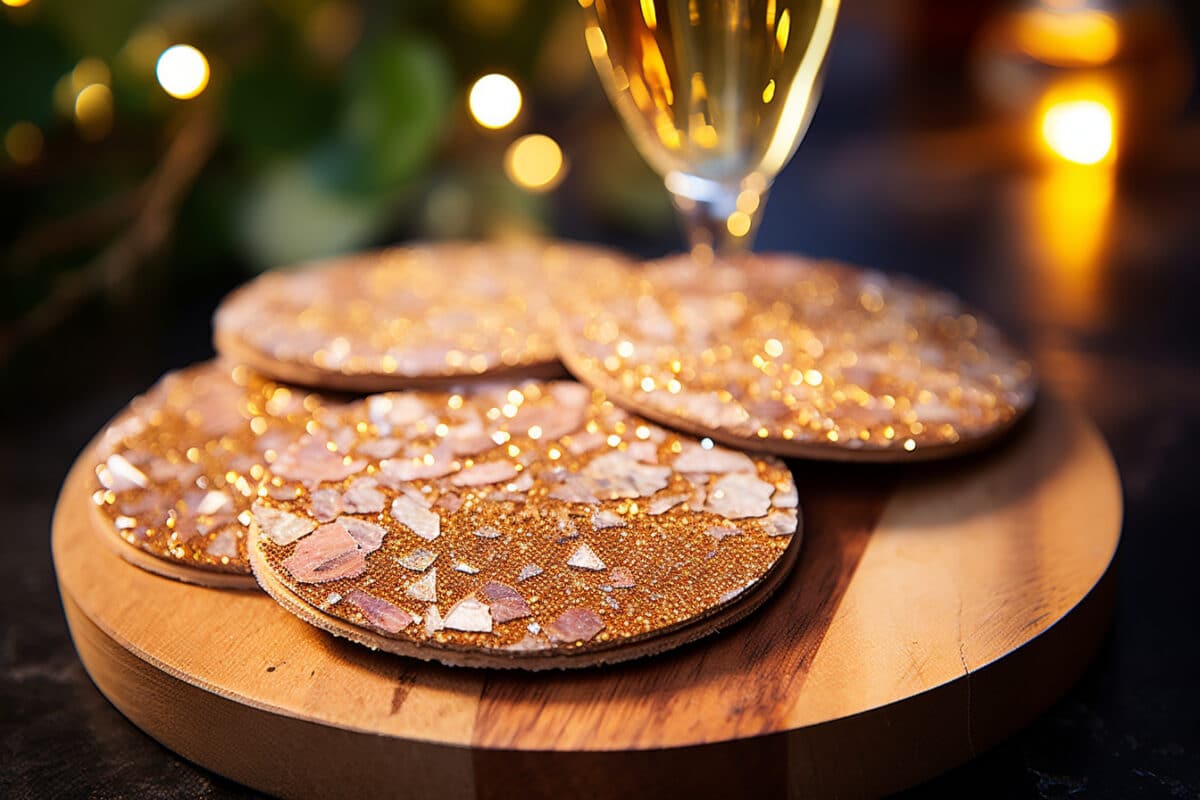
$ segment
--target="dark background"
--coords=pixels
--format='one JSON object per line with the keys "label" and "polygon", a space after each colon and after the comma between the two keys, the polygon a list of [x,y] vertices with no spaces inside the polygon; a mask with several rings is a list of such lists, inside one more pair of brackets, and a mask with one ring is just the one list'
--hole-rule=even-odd
{"label": "dark background", "polygon": [[[1196,450],[1200,440],[1200,117],[1190,62],[1200,40],[1200,8],[1188,1],[1169,6],[1169,32],[1150,24],[1155,44],[1116,69],[1138,88],[1131,135],[1116,165],[1101,173],[1077,173],[1034,156],[1010,106],[1019,92],[982,89],[978,31],[1002,5],[988,2],[967,13],[956,3],[858,3],[850,0],[831,56],[825,98],[803,147],[775,185],[758,241],[759,249],[793,250],[845,259],[942,283],[991,314],[1032,350],[1049,387],[1086,409],[1103,431],[1118,461],[1127,503],[1115,620],[1101,651],[1076,686],[1048,712],[1007,742],[911,793],[985,797],[1200,798],[1200,648],[1197,627],[1199,546],[1194,520]],[[68,638],[50,560],[49,525],[57,490],[73,458],[110,416],[165,371],[211,355],[209,316],[224,293],[251,275],[253,259],[234,246],[201,253],[184,230],[121,286],[87,295],[45,331],[15,341],[0,366],[0,499],[6,516],[0,545],[0,797],[234,797],[248,792],[177,757],[129,724],[89,683]],[[589,138],[568,117],[612,119],[593,86],[583,110],[533,111],[532,121],[558,133],[575,166],[562,187],[530,214],[542,230],[618,245],[650,257],[681,246],[659,194],[646,201],[653,224],[632,224],[591,195],[575,141]],[[51,177],[0,170],[0,228],[12,242],[39,223]],[[40,302],[23,272],[5,275],[9,321]],[[381,243],[427,233],[400,215],[371,238]],[[629,173],[640,192],[661,192],[643,173]],[[47,147],[47,158],[79,157],[68,143],[66,153]],[[181,226],[200,213],[184,205]],[[212,170],[231,157],[225,144]],[[1182,74],[1182,90],[1167,89]],[[104,162],[93,152],[82,163]]]}

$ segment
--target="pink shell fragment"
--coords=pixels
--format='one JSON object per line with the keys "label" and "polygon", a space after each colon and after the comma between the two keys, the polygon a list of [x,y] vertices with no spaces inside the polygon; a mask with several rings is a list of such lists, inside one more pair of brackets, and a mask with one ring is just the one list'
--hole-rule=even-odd
{"label": "pink shell fragment", "polygon": [[754,475],[745,473],[730,473],[717,480],[708,495],[706,509],[728,519],[735,519],[765,516],[770,507],[770,497],[775,490],[774,486],[759,479]]}
{"label": "pink shell fragment", "polygon": [[383,510],[385,503],[385,496],[376,487],[376,483],[373,479],[363,478],[352,483],[340,499],[346,513],[377,513]]}
{"label": "pink shell fragment", "polygon": [[462,496],[453,492],[446,492],[440,496],[434,504],[434,508],[443,511],[447,514],[454,514],[463,506],[464,500]]}
{"label": "pink shell fragment", "polygon": [[684,443],[681,454],[674,460],[673,465],[676,471],[686,473],[712,473],[716,474],[741,472],[756,473],[755,463],[743,453],[715,446],[707,449],[697,443]]}
{"label": "pink shell fragment", "polygon": [[365,555],[349,532],[339,523],[331,523],[322,526],[298,543],[293,554],[281,563],[297,581],[305,583],[317,583],[360,576],[366,569]]}
{"label": "pink shell fragment", "polygon": [[567,564],[572,567],[579,569],[591,571],[599,571],[605,569],[605,565],[586,542],[580,545],[568,560]]}
{"label": "pink shell fragment", "polygon": [[407,495],[401,495],[394,500],[391,506],[391,516],[397,521],[409,528],[414,534],[427,541],[432,541],[440,537],[440,518],[437,513],[429,510],[419,501]]}
{"label": "pink shell fragment", "polygon": [[590,505],[597,505],[601,501],[592,490],[589,482],[578,475],[570,475],[560,484],[554,487],[548,492],[548,496],[552,499],[573,503],[582,503]]}
{"label": "pink shell fragment", "polygon": [[367,462],[362,459],[350,459],[342,454],[329,450],[322,441],[310,437],[305,443],[294,446],[281,454],[271,467],[273,473],[286,479],[298,481],[312,488],[323,482],[341,481],[366,467]]}
{"label": "pink shell fragment", "polygon": [[380,548],[384,537],[386,533],[386,529],[379,525],[359,518],[342,516],[337,521],[351,536],[364,551],[369,554]]}
{"label": "pink shell fragment", "polygon": [[252,514],[256,523],[262,532],[268,536],[276,545],[285,545],[290,544],[309,534],[317,528],[317,524],[313,520],[264,505],[260,502],[256,502],[252,508]]}
{"label": "pink shell fragment", "polygon": [[551,641],[562,643],[571,643],[592,640],[605,626],[601,618],[592,610],[586,608],[576,607],[563,612],[554,622],[547,626],[546,631]]}
{"label": "pink shell fragment", "polygon": [[494,461],[476,464],[456,474],[451,480],[452,484],[459,487],[488,485],[508,480],[517,476],[517,471],[513,463],[505,461]]}
{"label": "pink shell fragment", "polygon": [[460,463],[448,457],[441,459],[434,456],[431,463],[427,463],[421,458],[395,458],[382,462],[377,476],[380,483],[390,488],[397,488],[402,484],[414,480],[437,478],[453,473],[461,467]]}
{"label": "pink shell fragment", "polygon": [[345,599],[360,609],[370,625],[387,633],[394,634],[413,623],[413,618],[409,613],[387,601],[358,589],[353,589],[347,594]]}
{"label": "pink shell fragment", "polygon": [[622,566],[618,566],[610,569],[610,582],[613,587],[618,588],[632,588],[636,585],[632,573],[627,567]]}
{"label": "pink shell fragment", "polygon": [[658,459],[657,446],[654,442],[648,441],[638,441],[630,443],[627,447],[625,452],[630,456],[639,462],[649,464],[658,464]]}
{"label": "pink shell fragment", "polygon": [[646,465],[640,463],[626,453],[615,451],[595,457],[580,473],[591,482],[591,489],[600,497],[607,499],[630,498],[650,495],[663,488],[668,484],[671,473],[670,467]]}
{"label": "pink shell fragment", "polygon": [[310,499],[310,514],[320,522],[330,522],[342,513],[342,501],[341,494],[337,489],[327,488],[312,492]]}
{"label": "pink shell fragment", "polygon": [[493,622],[489,608],[477,599],[470,596],[456,603],[444,617],[443,624],[445,628],[455,630],[467,632],[491,632]]}
{"label": "pink shell fragment", "polygon": [[658,516],[683,503],[689,500],[691,496],[690,494],[673,494],[652,498],[648,505],[648,513],[653,516]]}
{"label": "pink shell fragment", "polygon": [[487,582],[479,591],[488,604],[492,618],[495,623],[503,623],[513,620],[531,616],[532,611],[522,595],[513,588],[505,584],[494,582]]}
{"label": "pink shell fragment", "polygon": [[227,558],[231,559],[237,556],[237,539],[235,531],[231,528],[227,528],[221,532],[209,543],[205,549],[207,553],[215,558]]}
{"label": "pink shell fragment", "polygon": [[798,516],[795,509],[788,509],[784,510],[774,510],[767,514],[759,523],[768,536],[789,536],[794,534],[798,526]]}
{"label": "pink shell fragment", "polygon": [[613,528],[617,528],[626,527],[626,520],[620,515],[615,512],[607,510],[600,510],[593,513],[591,519],[593,528],[598,531]]}

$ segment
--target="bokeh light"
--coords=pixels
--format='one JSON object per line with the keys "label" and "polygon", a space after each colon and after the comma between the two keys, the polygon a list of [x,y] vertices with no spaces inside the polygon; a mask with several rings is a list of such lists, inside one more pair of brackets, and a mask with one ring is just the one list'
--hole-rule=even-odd
{"label": "bokeh light", "polygon": [[529,191],[538,192],[548,191],[556,187],[563,177],[565,164],[562,150],[554,140],[542,134],[531,134],[515,140],[506,151],[504,162],[505,171],[513,183]]}
{"label": "bokeh light", "polygon": [[468,97],[468,107],[473,118],[482,126],[489,129],[500,129],[512,123],[521,111],[522,99],[520,89],[512,79],[505,75],[497,73],[483,75],[471,87]]}
{"label": "bokeh light", "polygon": [[101,83],[94,83],[83,88],[76,97],[74,107],[75,124],[83,138],[92,141],[101,139],[111,131],[113,120],[113,96],[109,87]]}
{"label": "bokeh light", "polygon": [[1092,66],[1107,63],[1115,57],[1121,47],[1121,33],[1117,20],[1110,15],[1094,9],[1076,8],[1057,10],[1035,8],[1023,11],[1014,18],[1013,31],[1017,45],[1023,52],[1044,63],[1062,66]]}
{"label": "bokeh light", "polygon": [[17,8],[22,7],[28,4],[32,0],[2,0],[3,4],[9,7]]}
{"label": "bokeh light", "polygon": [[19,121],[11,126],[6,133],[4,139],[4,149],[10,159],[15,163],[21,165],[29,164],[36,160],[40,154],[44,143],[43,135],[40,129],[32,123],[27,121]]}
{"label": "bokeh light", "polygon": [[753,219],[750,215],[742,211],[735,211],[726,218],[726,226],[729,233],[733,236],[738,238],[746,236],[751,231]]}
{"label": "bokeh light", "polygon": [[178,99],[191,99],[202,93],[208,84],[210,72],[208,61],[200,51],[189,45],[180,44],[169,47],[159,57],[156,68],[156,76],[160,85],[170,95]]}
{"label": "bokeh light", "polygon": [[1113,151],[1115,125],[1113,112],[1108,106],[1097,100],[1071,100],[1050,105],[1042,115],[1041,131],[1043,139],[1050,150],[1064,160],[1081,165],[1097,164],[1109,157]]}

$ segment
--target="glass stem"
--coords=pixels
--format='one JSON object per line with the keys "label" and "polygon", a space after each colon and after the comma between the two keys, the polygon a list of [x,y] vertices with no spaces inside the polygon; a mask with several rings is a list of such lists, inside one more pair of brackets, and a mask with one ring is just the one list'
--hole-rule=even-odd
{"label": "glass stem", "polygon": [[757,231],[766,192],[743,188],[742,182],[722,183],[673,173],[666,178],[666,183],[681,217],[693,257],[703,263],[710,263],[724,256],[733,256],[750,251]]}

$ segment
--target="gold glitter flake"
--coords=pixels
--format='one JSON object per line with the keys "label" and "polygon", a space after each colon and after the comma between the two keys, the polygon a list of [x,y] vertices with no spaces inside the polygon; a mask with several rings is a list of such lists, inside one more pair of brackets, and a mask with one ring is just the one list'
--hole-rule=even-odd
{"label": "gold glitter flake", "polygon": [[788,454],[835,458],[922,458],[985,439],[1010,425],[1033,404],[1036,386],[1032,366],[992,325],[967,311],[955,297],[906,280],[833,263],[779,255],[755,255],[730,265],[699,269],[686,256],[651,263],[642,270],[613,270],[590,280],[588,292],[564,292],[559,301],[564,310],[563,356],[575,373],[621,403],[664,422],[703,431],[723,441]]}
{"label": "gold glitter flake", "polygon": [[[416,644],[491,652],[510,650],[525,655],[581,651],[654,636],[704,616],[767,576],[788,548],[798,525],[793,478],[781,462],[769,457],[750,457],[668,432],[618,408],[601,395],[568,382],[475,385],[466,390],[378,395],[325,412],[311,435],[316,442],[333,441],[348,460],[364,464],[352,475],[330,463],[326,480],[270,480],[280,491],[263,494],[259,506],[310,520],[315,530],[286,545],[268,535],[257,535],[252,559],[288,592],[344,622]],[[383,495],[383,510],[341,515],[317,528],[324,492],[344,495],[363,481]],[[351,544],[353,520],[384,531],[365,547]],[[388,458],[373,457],[378,440],[407,433]],[[363,602],[329,604],[330,593]],[[487,413],[507,404],[517,407],[513,415]],[[708,533],[715,528],[728,532],[718,539]]]}

